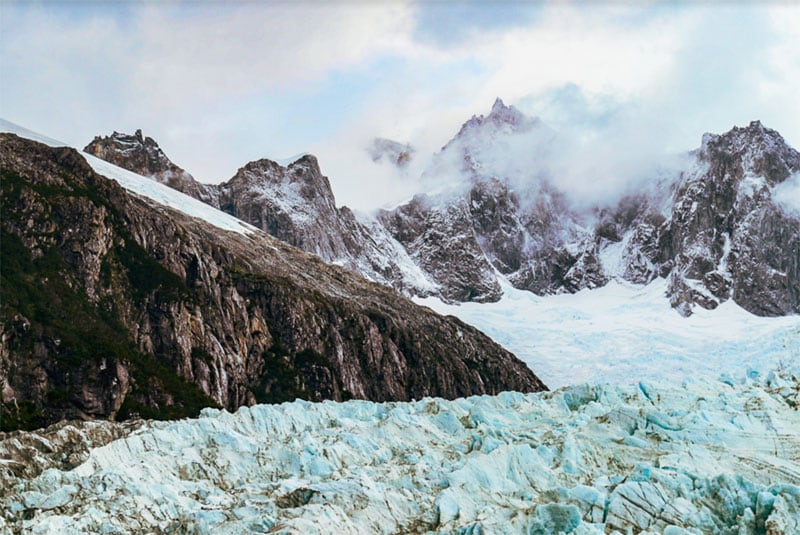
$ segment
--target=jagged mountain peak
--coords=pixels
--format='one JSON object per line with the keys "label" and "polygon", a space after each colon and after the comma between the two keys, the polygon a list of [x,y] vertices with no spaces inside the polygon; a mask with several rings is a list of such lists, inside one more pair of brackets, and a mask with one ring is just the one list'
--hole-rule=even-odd
{"label": "jagged mountain peak", "polygon": [[789,146],[779,132],[764,126],[760,121],[754,120],[744,127],[734,126],[731,130],[719,135],[707,133],[703,135],[701,146],[697,153],[700,160],[721,166],[733,158],[741,171],[740,175],[759,176],[764,177],[771,186],[781,182],[800,169],[800,153]]}
{"label": "jagged mountain peak", "polygon": [[[250,187],[261,188],[259,187],[269,188],[301,184],[305,186],[313,186],[314,196],[320,195],[332,204],[335,204],[333,192],[327,177],[323,176],[317,158],[310,154],[305,154],[285,166],[273,160],[265,158],[249,162],[237,171],[236,175],[227,183],[220,185],[223,189],[237,183],[246,184]],[[306,187],[302,193],[308,198],[311,191]]]}
{"label": "jagged mountain peak", "polygon": [[467,121],[462,126],[454,140],[466,137],[473,133],[482,132],[486,132],[491,136],[496,135],[498,131],[523,132],[527,131],[540,122],[537,118],[533,118],[528,116],[512,105],[510,106],[506,105],[502,99],[497,97],[488,115],[474,115]]}
{"label": "jagged mountain peak", "polygon": [[520,125],[536,120],[530,118],[512,105],[511,106],[507,106],[500,97],[497,97],[492,107],[487,119],[497,123],[508,124],[514,126]]}
{"label": "jagged mountain peak", "polygon": [[109,136],[97,136],[84,148],[85,152],[113,164],[171,187],[216,207],[219,206],[217,195],[213,187],[200,183],[189,173],[174,163],[164,152],[153,138],[144,136],[141,129],[137,129],[133,135],[115,131]]}

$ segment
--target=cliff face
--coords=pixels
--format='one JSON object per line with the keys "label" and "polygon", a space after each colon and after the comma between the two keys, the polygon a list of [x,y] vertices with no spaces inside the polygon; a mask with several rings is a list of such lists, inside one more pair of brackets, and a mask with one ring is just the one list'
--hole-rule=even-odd
{"label": "cliff face", "polygon": [[442,317],[388,290],[260,233],[245,235],[228,232],[126,192],[114,182],[96,174],[74,149],[52,148],[3,133],[0,163],[2,178],[2,282],[0,376],[4,428],[33,427],[70,417],[180,417],[214,404],[231,409],[248,404],[296,399],[341,399],[404,400],[426,396],[452,397],[506,390],[534,391],[546,388],[524,364],[481,333],[455,319]]}
{"label": "cliff face", "polygon": [[670,270],[670,297],[674,306],[686,313],[694,303],[709,309],[730,298],[749,311],[759,315],[774,316],[800,312],[800,219],[784,210],[773,199],[774,188],[800,170],[800,154],[788,146],[777,132],[766,128],[757,121],[744,128],[736,128],[722,135],[707,134],[695,155],[697,163],[695,169],[683,175],[675,191],[671,218],[661,227],[660,254],[664,270]]}

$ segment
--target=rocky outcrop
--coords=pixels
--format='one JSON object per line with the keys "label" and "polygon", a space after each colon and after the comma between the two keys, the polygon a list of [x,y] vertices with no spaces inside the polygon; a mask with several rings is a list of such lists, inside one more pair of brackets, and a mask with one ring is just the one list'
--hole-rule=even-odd
{"label": "rocky outcrop", "polygon": [[341,399],[403,400],[432,396],[452,397],[509,390],[531,391],[545,388],[524,364],[481,333],[455,319],[443,317],[414,304],[384,286],[377,285],[261,233],[241,234],[221,231],[207,223],[126,192],[114,182],[94,173],[77,151],[66,148],[52,148],[3,133],[0,161],[2,176],[2,282],[0,372],[4,428],[40,426],[64,418],[177,417],[195,413],[203,406],[218,405],[232,410],[241,405],[296,399]]}
{"label": "rocky outcrop", "polygon": [[200,183],[190,174],[172,162],[154,140],[149,137],[144,137],[141,130],[137,130],[133,135],[115,132],[105,137],[97,136],[84,148],[84,152],[92,155],[143,176],[150,178],[218,208],[219,203],[215,186]]}
{"label": "rocky outcrop", "polygon": [[735,128],[722,135],[705,134],[701,148],[695,153],[696,167],[682,175],[674,195],[671,215],[661,228],[660,253],[663,271],[670,269],[670,300],[682,313],[689,313],[693,304],[712,309],[731,297],[747,311],[760,315],[782,315],[800,312],[800,219],[787,213],[772,200],[772,190],[800,169],[800,154],[788,146],[779,134],[756,121],[744,128]]}
{"label": "rocky outcrop", "polygon": [[415,263],[441,287],[439,296],[448,301],[496,301],[502,294],[491,264],[486,259],[471,227],[468,209],[465,202],[449,204],[436,205],[435,201],[424,196],[416,196],[411,202],[392,212],[381,213],[381,221],[396,240],[403,245]]}

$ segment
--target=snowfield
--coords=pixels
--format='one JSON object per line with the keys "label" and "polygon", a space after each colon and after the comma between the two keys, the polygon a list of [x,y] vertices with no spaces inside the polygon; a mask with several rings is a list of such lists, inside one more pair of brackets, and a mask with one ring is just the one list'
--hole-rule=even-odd
{"label": "snowfield", "polygon": [[440,313],[453,315],[478,328],[522,359],[550,388],[587,383],[625,384],[641,380],[665,382],[676,385],[689,378],[717,379],[722,373],[741,377],[750,369],[767,369],[796,365],[800,360],[800,316],[769,318],[754,316],[729,300],[713,311],[696,307],[692,316],[685,318],[672,309],[666,296],[666,279],[657,279],[645,286],[611,280],[605,287],[575,293],[542,297],[504,285],[504,297],[497,303],[448,305],[435,298],[415,299],[417,303],[430,307]]}
{"label": "snowfield", "polygon": [[[762,375],[753,372],[743,381],[690,381],[673,387],[647,382],[629,386],[576,386],[545,394],[512,393],[447,401],[431,398],[411,403],[327,402],[316,404],[301,402],[243,408],[233,414],[207,409],[199,419],[171,422],[149,422],[126,437],[92,451],[85,462],[70,472],[49,468],[30,481],[3,474],[0,530],[44,534],[144,532],[221,533],[495,533],[574,534],[632,533],[800,534],[800,370]],[[43,452],[49,446],[32,440]]]}

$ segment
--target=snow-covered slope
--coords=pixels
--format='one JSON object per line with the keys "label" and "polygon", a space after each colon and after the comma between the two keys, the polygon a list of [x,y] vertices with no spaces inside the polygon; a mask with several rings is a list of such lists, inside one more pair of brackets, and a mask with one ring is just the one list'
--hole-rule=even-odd
{"label": "snow-covered slope", "polygon": [[685,318],[675,314],[665,296],[668,281],[657,279],[646,286],[614,281],[601,288],[576,293],[542,297],[505,285],[503,299],[496,303],[449,305],[433,298],[415,300],[443,314],[451,314],[478,328],[521,358],[552,388],[587,382],[621,384],[639,380],[661,380],[675,384],[692,377],[716,378],[721,374],[741,375],[749,368],[763,369],[800,362],[800,316],[765,318],[752,315],[730,300],[711,312],[700,308],[692,317]]}
{"label": "snow-covered slope", "polygon": [[[127,190],[153,200],[161,204],[178,210],[190,216],[202,219],[221,229],[242,234],[259,231],[256,228],[230,215],[220,211],[203,202],[177,191],[165,185],[118,167],[84,152],[80,152],[92,168],[98,173],[116,181]],[[55,147],[66,147],[68,144],[38,134],[0,118],[0,132],[8,132]]]}
{"label": "snow-covered slope", "polygon": [[[170,423],[148,422],[129,436],[92,450],[86,462],[69,472],[50,468],[31,481],[10,476],[14,461],[7,461],[0,492],[0,529],[37,533],[183,532],[188,533],[514,533],[591,535],[608,533],[725,534],[791,535],[800,532],[800,374],[782,373],[735,382],[693,381],[670,387],[648,382],[626,387],[580,386],[540,395],[505,394],[448,401],[428,399],[412,403],[294,403],[243,408],[233,414],[207,409],[201,418]],[[15,439],[47,448],[46,440],[27,434]]]}

